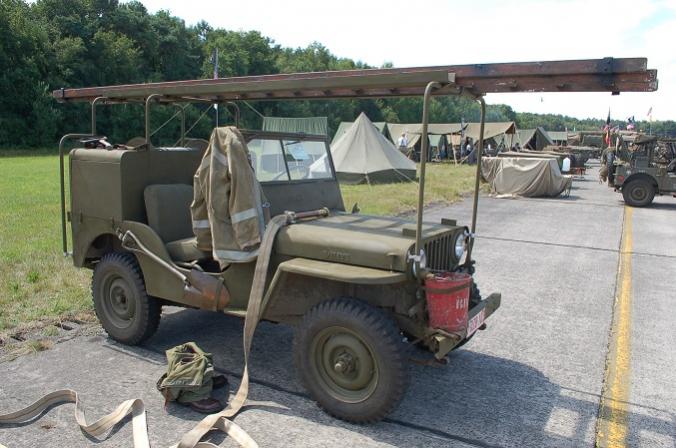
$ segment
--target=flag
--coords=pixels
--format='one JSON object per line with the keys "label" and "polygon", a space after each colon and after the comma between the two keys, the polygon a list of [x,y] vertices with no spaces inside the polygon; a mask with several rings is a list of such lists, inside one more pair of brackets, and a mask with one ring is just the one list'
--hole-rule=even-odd
{"label": "flag", "polygon": [[651,106],[648,111],[647,114],[647,116],[651,118],[652,116],[652,106]]}
{"label": "flag", "polygon": [[611,142],[610,131],[611,133],[610,125],[611,121],[610,114],[610,109],[609,109],[607,118],[606,123],[604,127],[605,135],[604,140],[607,145],[610,146]]}
{"label": "flag", "polygon": [[635,128],[635,120],[634,116],[632,116],[627,118],[627,123],[628,123],[626,127],[627,130],[634,130]]}

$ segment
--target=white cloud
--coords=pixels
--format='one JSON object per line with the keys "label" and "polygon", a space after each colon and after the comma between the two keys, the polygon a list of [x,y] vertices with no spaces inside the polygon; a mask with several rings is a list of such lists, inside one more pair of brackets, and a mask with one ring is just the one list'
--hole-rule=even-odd
{"label": "white cloud", "polygon": [[608,94],[520,94],[488,96],[487,101],[508,103],[519,111],[558,113],[582,117],[605,118],[609,106],[613,117],[622,118],[632,115],[642,119],[652,105],[655,119],[676,119],[676,57],[672,47],[676,41],[676,3],[672,0],[542,0],[508,1],[490,0],[458,1],[429,0],[422,2],[395,0],[350,0],[328,3],[306,0],[269,1],[255,0],[208,1],[142,0],[151,12],[165,8],[191,24],[203,19],[214,26],[234,30],[258,30],[284,46],[305,46],[314,41],[321,42],[335,54],[377,65],[390,61],[400,67],[408,66],[613,57],[648,57],[649,67],[658,69],[659,89],[657,93],[623,94],[613,97]]}

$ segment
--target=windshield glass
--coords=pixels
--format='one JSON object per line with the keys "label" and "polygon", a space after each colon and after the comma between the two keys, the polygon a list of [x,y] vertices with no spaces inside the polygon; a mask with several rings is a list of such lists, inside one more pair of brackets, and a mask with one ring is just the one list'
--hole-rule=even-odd
{"label": "windshield glass", "polygon": [[313,179],[329,179],[333,177],[327,152],[327,146],[324,141],[279,140],[258,138],[251,140],[248,144],[252,159],[252,164],[259,182],[266,182]]}

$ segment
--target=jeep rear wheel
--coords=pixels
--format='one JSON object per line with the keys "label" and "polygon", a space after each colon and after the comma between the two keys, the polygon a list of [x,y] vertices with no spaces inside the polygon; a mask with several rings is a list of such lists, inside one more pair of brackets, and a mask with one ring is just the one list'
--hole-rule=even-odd
{"label": "jeep rear wheel", "polygon": [[402,338],[396,325],[385,313],[358,300],[341,298],[321,303],[307,312],[297,329],[294,341],[294,359],[298,375],[302,383],[321,408],[337,418],[356,423],[367,423],[381,420],[397,406],[405,392],[408,376]]}
{"label": "jeep rear wheel", "polygon": [[100,262],[96,264],[92,279],[92,293],[96,314],[103,327],[112,339],[128,345],[135,345],[152,336],[158,327],[162,308],[156,299],[147,295],[143,278],[140,268],[133,254],[116,252],[104,255]]}
{"label": "jeep rear wheel", "polygon": [[625,203],[633,207],[643,207],[652,203],[655,195],[655,190],[652,184],[648,181],[644,179],[637,179],[631,181],[623,187],[622,192]]}

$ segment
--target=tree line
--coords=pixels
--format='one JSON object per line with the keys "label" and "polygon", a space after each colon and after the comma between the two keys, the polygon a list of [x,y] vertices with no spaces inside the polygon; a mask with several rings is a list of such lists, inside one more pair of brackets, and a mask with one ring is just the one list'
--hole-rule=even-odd
{"label": "tree line", "polygon": [[[222,77],[282,73],[369,68],[365,63],[335,56],[318,42],[303,48],[285,48],[257,31],[233,31],[212,27],[205,21],[189,26],[181,19],[161,10],[151,15],[142,3],[135,1],[124,3],[114,0],[40,0],[30,3],[23,0],[0,0],[0,147],[25,147],[52,146],[64,132],[89,132],[89,106],[85,104],[57,104],[51,95],[52,89],[213,77],[213,51],[219,49],[218,73]],[[340,121],[352,120],[363,110],[373,121],[416,122],[420,120],[422,106],[420,98],[279,102],[260,102],[241,108],[243,127],[260,127],[260,115],[297,117],[308,116],[328,116],[330,131],[335,131]],[[515,121],[520,128],[544,127],[550,130],[591,130],[602,128],[604,120],[581,120],[559,115],[542,115],[516,112],[506,105],[488,105],[486,121]],[[98,108],[97,128],[112,141],[123,142],[132,136],[143,135],[143,108],[139,104]],[[479,105],[464,98],[444,97],[432,102],[431,122],[478,121]],[[214,125],[213,111],[206,111],[204,106],[193,106],[188,111],[188,122],[193,122],[203,115],[209,118],[198,122],[191,135],[205,137]],[[169,145],[177,134],[179,123],[176,119],[162,129],[156,138]],[[172,108],[158,106],[152,117],[154,127],[159,127],[176,112]],[[676,121],[652,123],[653,132],[676,134]],[[224,110],[220,123],[232,121]],[[639,127],[647,128],[647,124],[638,123]]]}

